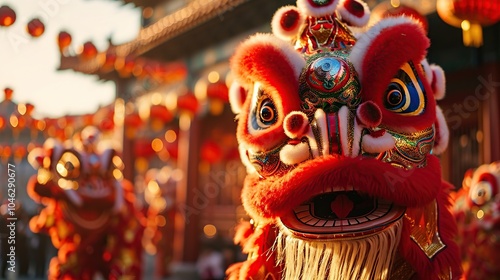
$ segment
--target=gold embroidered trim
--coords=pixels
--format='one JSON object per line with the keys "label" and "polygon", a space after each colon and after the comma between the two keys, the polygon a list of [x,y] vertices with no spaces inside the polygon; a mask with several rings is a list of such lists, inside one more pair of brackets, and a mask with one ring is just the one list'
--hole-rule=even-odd
{"label": "gold embroidered trim", "polygon": [[435,200],[426,206],[420,216],[421,217],[411,217],[405,214],[405,218],[410,222],[411,230],[410,236],[415,243],[421,248],[423,252],[427,255],[429,259],[433,258],[436,254],[445,248],[446,246],[442,241],[439,235],[438,226],[438,207]]}

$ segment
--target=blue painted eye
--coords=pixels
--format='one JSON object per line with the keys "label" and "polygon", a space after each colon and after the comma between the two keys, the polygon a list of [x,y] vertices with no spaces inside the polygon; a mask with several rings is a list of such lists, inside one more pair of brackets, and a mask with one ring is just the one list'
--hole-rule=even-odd
{"label": "blue painted eye", "polygon": [[406,63],[398,72],[398,73],[392,80],[386,92],[384,103],[385,108],[390,111],[404,115],[413,116],[422,114],[425,110],[426,100],[425,90],[419,77],[412,63]]}

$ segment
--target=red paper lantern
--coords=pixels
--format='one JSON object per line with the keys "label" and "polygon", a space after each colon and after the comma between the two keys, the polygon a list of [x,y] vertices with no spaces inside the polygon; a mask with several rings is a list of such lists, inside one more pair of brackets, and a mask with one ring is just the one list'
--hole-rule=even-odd
{"label": "red paper lantern", "polygon": [[92,114],[87,114],[83,116],[83,122],[84,126],[89,126],[94,125],[94,115]]}
{"label": "red paper lantern", "polygon": [[125,132],[126,137],[130,139],[134,138],[134,137],[136,133],[137,129],[143,125],[143,121],[137,112],[135,112],[125,116],[124,124]]}
{"label": "red paper lantern", "polygon": [[38,37],[42,35],[44,33],[45,29],[43,22],[36,18],[34,19],[32,19],[27,25],[27,30],[29,34],[33,37]]}
{"label": "red paper lantern", "polygon": [[26,106],[26,111],[25,115],[27,116],[31,116],[34,110],[35,106],[33,104],[29,103],[27,103]]}
{"label": "red paper lantern", "polygon": [[165,147],[169,154],[171,159],[177,159],[178,157],[179,152],[178,151],[178,143],[179,142],[175,141],[172,143],[166,142],[165,145]]}
{"label": "red paper lantern", "polygon": [[11,100],[13,95],[13,91],[12,89],[7,87],[7,88],[4,89],[4,99],[8,101],[10,101]]}
{"label": "red paper lantern", "polygon": [[178,97],[177,102],[177,106],[180,111],[183,111],[188,112],[192,114],[196,114],[198,112],[199,108],[199,103],[197,99],[193,94],[189,93]]}
{"label": "red paper lantern", "polygon": [[17,118],[17,126],[14,128],[21,130],[25,128],[26,126],[26,119],[24,115],[18,115],[16,116]]}
{"label": "red paper lantern", "polygon": [[113,130],[114,126],[114,122],[113,119],[105,118],[107,119],[102,120],[99,125],[100,130],[105,131],[109,131]]}
{"label": "red paper lantern", "polygon": [[412,7],[401,3],[396,6],[392,4],[388,1],[381,3],[375,7],[372,11],[371,16],[374,21],[381,20],[379,19],[391,17],[405,16],[413,18],[420,22],[427,33],[428,29],[428,22],[425,16],[420,13],[419,11]]}
{"label": "red paper lantern", "polygon": [[147,158],[152,156],[156,153],[153,149],[151,145],[151,140],[145,139],[137,139],[134,144],[134,152],[135,156],[140,157]]}
{"label": "red paper lantern", "polygon": [[74,128],[75,126],[75,117],[73,116],[65,116],[64,118],[66,125],[66,127]]}
{"label": "red paper lantern", "polygon": [[89,41],[83,44],[83,48],[81,53],[81,57],[84,59],[90,59],[94,58],[97,54],[98,53],[97,49],[93,43]]}
{"label": "red paper lantern", "polygon": [[500,0],[447,0],[451,3],[452,1],[454,14],[457,18],[470,21],[472,23],[476,23],[485,26],[493,24],[500,20]]}
{"label": "red paper lantern", "polygon": [[222,159],[223,155],[222,149],[220,147],[216,142],[211,140],[207,140],[202,144],[201,151],[201,159],[211,164],[214,164],[218,162]]}
{"label": "red paper lantern", "polygon": [[228,92],[229,92],[228,88],[226,84],[221,82],[216,82],[218,83],[209,83],[207,87],[207,97],[209,98],[216,99],[220,100],[224,102],[228,102]]}
{"label": "red paper lantern", "polygon": [[105,54],[105,58],[104,61],[102,65],[102,69],[105,71],[109,71],[113,69],[114,69],[115,63],[117,59],[116,53],[109,51]]}
{"label": "red paper lantern", "polygon": [[6,126],[6,119],[2,116],[0,116],[0,131],[4,129]]}
{"label": "red paper lantern", "polygon": [[39,131],[44,131],[46,127],[46,124],[44,120],[41,120],[33,119],[32,125],[32,129],[35,129]]}
{"label": "red paper lantern", "polygon": [[64,31],[61,31],[58,36],[58,44],[60,51],[62,51],[66,49],[70,45],[72,41],[72,37],[71,36],[68,32]]}
{"label": "red paper lantern", "polygon": [[152,105],[150,108],[150,118],[153,119],[157,119],[165,123],[166,123],[172,120],[173,119],[173,115],[165,106],[161,105]]}
{"label": "red paper lantern", "polygon": [[170,83],[183,80],[187,78],[188,72],[187,65],[186,67],[185,63],[180,62],[176,62],[174,63],[170,63],[162,66],[162,78],[164,83]]}
{"label": "red paper lantern", "polygon": [[115,67],[117,71],[121,77],[129,77],[132,73],[134,69],[135,65],[135,60],[132,56],[128,56],[126,57],[117,59],[116,64],[115,62]]}
{"label": "red paper lantern", "polygon": [[22,159],[26,155],[27,151],[26,147],[22,145],[18,144],[13,146],[13,152],[14,158],[18,161]]}
{"label": "red paper lantern", "polygon": [[2,152],[0,156],[5,159],[9,158],[11,156],[12,152],[12,148],[9,146],[3,146]]}
{"label": "red paper lantern", "polygon": [[500,21],[500,0],[438,0],[437,5],[437,11],[440,17],[447,23],[453,26],[462,28],[463,32],[463,39],[464,45],[478,47],[482,45],[482,27],[490,25]]}
{"label": "red paper lantern", "polygon": [[124,122],[124,125],[127,127],[131,127],[136,128],[140,127],[143,123],[143,122],[138,113],[136,112],[126,115]]}
{"label": "red paper lantern", "polygon": [[13,24],[16,20],[16,14],[14,10],[13,10],[9,7],[4,5],[0,7],[0,26],[8,27],[9,26]]}

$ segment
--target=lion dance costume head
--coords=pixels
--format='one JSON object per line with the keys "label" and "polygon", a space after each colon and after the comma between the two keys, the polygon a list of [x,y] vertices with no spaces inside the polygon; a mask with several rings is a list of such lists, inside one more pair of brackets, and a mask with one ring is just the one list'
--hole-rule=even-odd
{"label": "lion dance costume head", "polygon": [[230,101],[238,121],[237,135],[242,160],[248,171],[242,193],[243,204],[252,220],[239,226],[235,239],[248,255],[248,261],[231,266],[227,272],[230,279],[456,279],[461,273],[459,250],[453,239],[456,232],[456,225],[449,209],[448,192],[450,185],[442,181],[439,160],[435,155],[446,149],[448,134],[446,123],[435,101],[444,95],[444,75],[440,67],[428,64],[425,57],[429,42],[421,25],[409,17],[383,19],[358,36],[353,35],[351,26],[360,27],[368,23],[369,11],[365,3],[357,0],[298,0],[296,6],[284,6],[277,11],[272,22],[273,34],[256,34],[238,47],[231,61],[236,81],[231,88]]}
{"label": "lion dance costume head", "polygon": [[497,261],[500,257],[500,161],[489,164],[484,164],[475,169],[470,169],[465,175],[462,188],[458,191],[454,208],[454,213],[458,224],[460,245],[462,250],[462,258],[464,265],[466,279],[477,280],[498,279],[500,276],[500,268]]}
{"label": "lion dance costume head", "polygon": [[110,147],[99,148],[99,131],[94,127],[88,127],[82,130],[80,140],[61,143],[51,138],[46,141],[43,147],[32,150],[28,157],[29,161],[39,172],[28,181],[28,194],[35,200],[45,205],[42,211],[30,221],[30,228],[35,232],[45,232],[49,234],[53,244],[58,250],[58,254],[50,262],[48,279],[92,279],[99,274],[106,279],[122,279],[126,276],[141,280],[142,262],[142,250],[141,241],[144,229],[144,218],[134,205],[135,198],[132,184],[122,178],[123,163],[115,150]]}

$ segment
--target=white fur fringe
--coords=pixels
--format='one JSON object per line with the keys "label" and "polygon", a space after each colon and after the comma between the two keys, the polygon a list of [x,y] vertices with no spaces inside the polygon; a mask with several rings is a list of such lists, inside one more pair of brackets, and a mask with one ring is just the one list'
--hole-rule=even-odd
{"label": "white fur fringe", "polygon": [[388,279],[391,267],[397,249],[402,229],[402,220],[399,220],[393,225],[381,232],[365,237],[347,239],[335,241],[327,240],[305,240],[294,237],[288,234],[286,229],[281,229],[277,241],[277,250],[278,264],[282,263],[284,268],[283,275],[283,280],[310,279],[332,280],[349,279]]}

